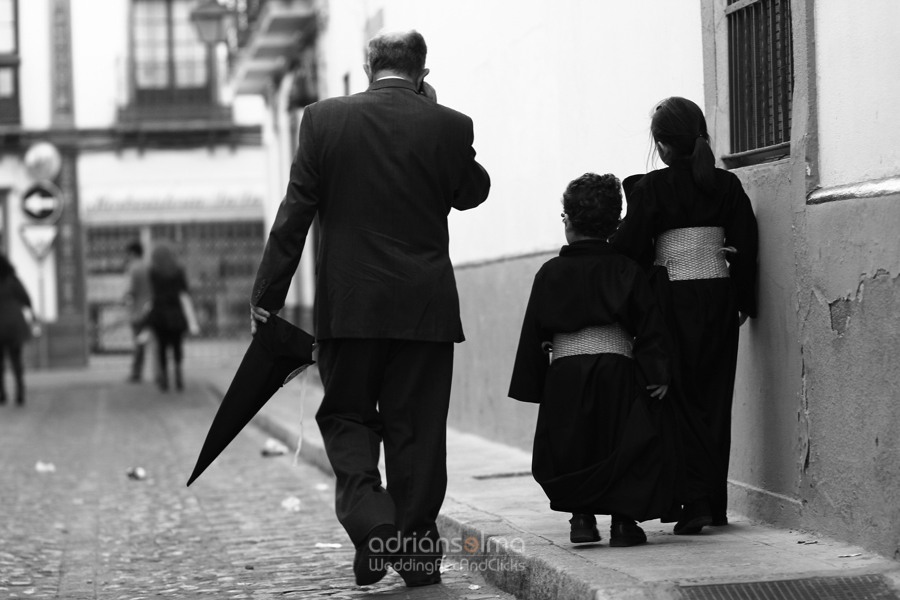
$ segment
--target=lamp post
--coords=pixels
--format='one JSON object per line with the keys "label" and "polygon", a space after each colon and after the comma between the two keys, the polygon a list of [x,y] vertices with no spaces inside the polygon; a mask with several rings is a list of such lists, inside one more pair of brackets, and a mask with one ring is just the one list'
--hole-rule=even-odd
{"label": "lamp post", "polygon": [[195,26],[200,41],[206,44],[208,48],[210,79],[214,102],[218,105],[218,86],[217,73],[218,63],[216,52],[217,45],[227,40],[227,19],[232,13],[229,9],[222,5],[216,0],[201,0],[200,4],[192,11],[190,17]]}

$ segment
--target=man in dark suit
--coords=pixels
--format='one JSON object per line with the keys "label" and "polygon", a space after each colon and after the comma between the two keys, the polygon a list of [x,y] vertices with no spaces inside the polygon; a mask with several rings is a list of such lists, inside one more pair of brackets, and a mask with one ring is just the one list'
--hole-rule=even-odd
{"label": "man in dark suit", "polygon": [[[448,212],[476,207],[486,199],[490,185],[489,175],[475,160],[472,119],[437,103],[433,88],[424,82],[426,45],[419,32],[381,33],[369,42],[366,72],[371,86],[363,94],[327,99],[305,108],[287,192],[276,217],[255,282],[251,310],[251,329],[281,308],[313,218],[318,214],[321,233],[317,259],[316,326],[319,368],[326,392],[316,417],[337,479],[336,514],[357,548],[354,570],[359,585],[375,583],[385,575],[386,550],[392,551],[389,560],[411,586],[438,583],[441,548],[435,522],[446,491],[446,425],[452,373],[453,343],[464,341],[454,274],[448,253]],[[378,468],[379,444],[385,447],[386,490]]]}

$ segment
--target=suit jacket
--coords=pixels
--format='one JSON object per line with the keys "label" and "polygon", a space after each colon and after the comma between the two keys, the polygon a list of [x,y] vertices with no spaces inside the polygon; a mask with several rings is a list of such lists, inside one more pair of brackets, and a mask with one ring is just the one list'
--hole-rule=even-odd
{"label": "suit jacket", "polygon": [[414,84],[397,78],[374,82],[365,93],[329,99],[307,106],[300,125],[298,149],[292,165],[289,185],[274,222],[255,281],[251,302],[269,311],[281,309],[315,215],[319,218],[315,323],[317,338],[387,338],[450,342],[463,341],[455,279],[448,252],[449,239],[447,217],[451,208],[463,210],[475,207],[486,199],[490,185],[489,175],[475,160],[472,119],[416,93]]}

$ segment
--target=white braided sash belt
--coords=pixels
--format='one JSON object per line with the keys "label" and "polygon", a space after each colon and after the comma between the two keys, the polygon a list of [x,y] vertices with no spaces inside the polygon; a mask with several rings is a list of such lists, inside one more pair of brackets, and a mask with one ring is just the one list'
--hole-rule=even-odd
{"label": "white braided sash belt", "polygon": [[729,277],[728,265],[725,259],[725,252],[735,252],[734,248],[724,246],[724,227],[692,227],[671,229],[661,234],[656,241],[656,256],[654,264],[667,267],[669,279],[673,281],[722,278]]}
{"label": "white braided sash belt", "polygon": [[633,339],[620,324],[611,324],[602,326],[592,326],[570,333],[554,333],[552,344],[552,356],[553,360],[569,356],[608,353],[619,354],[633,359],[632,352]]}

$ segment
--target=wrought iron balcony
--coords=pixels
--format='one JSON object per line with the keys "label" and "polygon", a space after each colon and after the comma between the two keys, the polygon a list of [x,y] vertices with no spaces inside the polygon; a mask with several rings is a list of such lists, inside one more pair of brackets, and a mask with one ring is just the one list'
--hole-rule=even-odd
{"label": "wrought iron balcony", "polygon": [[293,68],[301,54],[315,39],[317,24],[317,15],[313,0],[227,0],[226,4],[237,14],[236,33],[231,43],[231,52],[233,57],[231,78],[238,93],[255,94],[265,93],[275,76]]}

